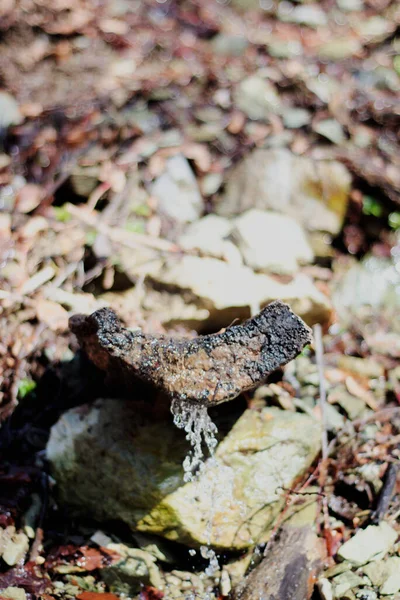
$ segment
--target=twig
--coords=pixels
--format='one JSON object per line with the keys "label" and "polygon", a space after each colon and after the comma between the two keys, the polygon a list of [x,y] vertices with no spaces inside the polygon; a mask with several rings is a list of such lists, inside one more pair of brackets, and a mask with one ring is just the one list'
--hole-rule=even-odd
{"label": "twig", "polygon": [[382,488],[377,507],[372,516],[372,523],[379,523],[384,517],[388,510],[391,499],[393,495],[395,486],[397,479],[397,475],[399,471],[399,465],[396,463],[391,463],[388,467],[386,474],[385,480]]}
{"label": "twig", "polygon": [[129,232],[117,227],[110,227],[98,219],[96,215],[84,209],[80,209],[71,204],[67,204],[67,209],[72,215],[104,235],[114,242],[130,248],[135,249],[145,246],[162,251],[176,253],[181,249],[175,244],[163,239],[153,237],[149,235]]}
{"label": "twig", "polygon": [[323,351],[322,330],[320,324],[315,324],[314,329],[315,351],[317,367],[318,367],[320,395],[321,423],[321,435],[322,457],[319,476],[319,483],[321,490],[322,502],[325,536],[327,544],[328,556],[330,555],[328,541],[329,523],[328,500],[325,489],[327,475],[328,453],[328,444],[326,410],[326,394],[325,379],[323,365]]}

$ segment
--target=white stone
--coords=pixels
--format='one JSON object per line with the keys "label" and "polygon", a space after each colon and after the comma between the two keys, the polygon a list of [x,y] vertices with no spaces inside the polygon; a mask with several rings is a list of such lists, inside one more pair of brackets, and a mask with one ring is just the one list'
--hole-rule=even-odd
{"label": "white stone", "polygon": [[182,235],[178,238],[177,242],[179,246],[186,250],[197,250],[206,255],[222,259],[233,264],[239,265],[242,264],[242,259],[239,251],[232,242],[226,239],[229,235],[233,226],[231,221],[218,215],[210,214],[195,222],[188,225]]}
{"label": "white stone", "polygon": [[166,171],[156,179],[151,188],[151,193],[157,198],[159,211],[173,220],[180,223],[185,223],[194,221],[199,218],[203,210],[203,201],[194,175],[187,160],[181,155],[177,155],[168,159],[166,165]]}
{"label": "white stone", "polygon": [[245,264],[258,271],[268,271],[280,274],[293,274],[298,270],[299,264],[309,263],[313,260],[314,256],[303,229],[294,219],[278,213],[256,209],[251,209],[236,219],[233,236],[242,254]]}
{"label": "white stone", "polygon": [[394,544],[397,538],[397,533],[390,525],[385,522],[381,522],[378,526],[371,525],[363,530],[359,530],[352,538],[342,545],[337,554],[341,559],[346,560],[357,566],[363,565],[372,560],[377,560],[384,557]]}

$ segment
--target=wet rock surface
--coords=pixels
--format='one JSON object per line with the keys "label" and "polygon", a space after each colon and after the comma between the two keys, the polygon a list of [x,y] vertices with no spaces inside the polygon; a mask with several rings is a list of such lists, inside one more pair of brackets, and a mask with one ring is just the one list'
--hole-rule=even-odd
{"label": "wet rock surface", "polygon": [[172,423],[149,423],[140,418],[134,402],[126,400],[99,400],[91,407],[81,407],[67,412],[53,428],[46,452],[58,487],[59,498],[74,514],[89,515],[100,521],[115,519],[122,520],[134,529],[151,533],[195,547],[210,543],[214,548],[243,549],[251,546],[271,529],[282,506],[285,491],[308,467],[319,452],[320,444],[319,424],[310,417],[270,408],[260,411],[246,410],[216,449],[215,457],[207,461],[197,480],[183,484],[182,461],[188,450],[188,443]]}
{"label": "wet rock surface", "polygon": [[139,379],[153,385],[172,399],[203,403],[210,406],[232,399],[266,379],[267,375],[294,358],[311,340],[311,331],[284,303],[275,302],[268,306],[256,316],[241,325],[234,325],[222,333],[199,337],[191,340],[149,335],[124,329],[113,311],[109,309],[101,309],[88,317],[78,315],[71,318],[71,327],[88,356],[97,367],[106,371],[110,379],[123,379],[127,389]]}

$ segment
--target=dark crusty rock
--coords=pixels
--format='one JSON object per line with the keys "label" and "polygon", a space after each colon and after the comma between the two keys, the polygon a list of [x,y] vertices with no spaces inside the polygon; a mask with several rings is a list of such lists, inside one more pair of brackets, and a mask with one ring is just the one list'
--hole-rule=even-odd
{"label": "dark crusty rock", "polygon": [[151,384],[173,399],[197,402],[211,406],[233,399],[243,392],[264,381],[267,375],[294,358],[311,340],[311,331],[300,318],[296,316],[286,304],[278,301],[270,304],[254,317],[241,324],[229,327],[222,333],[200,336],[194,339],[182,339],[163,336],[155,336],[125,329],[111,309],[103,308],[89,316],[75,315],[70,320],[70,326],[90,360],[113,380],[123,382],[128,387],[138,379]]}

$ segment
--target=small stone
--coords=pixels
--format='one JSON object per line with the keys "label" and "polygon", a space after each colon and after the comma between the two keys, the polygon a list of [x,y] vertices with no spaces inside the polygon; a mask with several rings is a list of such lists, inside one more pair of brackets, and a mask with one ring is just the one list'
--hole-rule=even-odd
{"label": "small stone", "polygon": [[317,53],[320,58],[336,61],[343,60],[347,58],[350,58],[362,50],[362,44],[358,38],[342,37],[323,43],[318,49]]}
{"label": "small stone", "polygon": [[1,595],[2,598],[6,598],[12,600],[26,600],[27,597],[24,588],[11,586],[0,591]]}
{"label": "small stone", "polygon": [[334,594],[335,598],[342,598],[345,593],[354,588],[364,583],[363,578],[351,571],[347,571],[333,578],[332,582],[334,589]]}
{"label": "small stone", "polygon": [[264,211],[257,209],[250,209],[235,220],[232,235],[242,253],[245,264],[257,271],[272,272],[279,274],[294,274],[298,269],[300,264],[308,263],[313,260],[313,252],[300,225],[293,219],[284,215],[270,211]]}
{"label": "small stone", "polygon": [[23,122],[23,117],[20,111],[18,103],[12,95],[4,91],[0,91],[0,131],[5,130],[12,125],[17,125]]}
{"label": "small stone", "polygon": [[309,124],[311,118],[310,113],[306,109],[296,108],[285,109],[283,116],[283,120],[285,127],[297,129]]}
{"label": "small stone", "polygon": [[322,600],[334,600],[332,585],[329,580],[324,577],[318,580],[317,584],[318,590],[322,598]]}
{"label": "small stone", "polygon": [[231,56],[241,56],[245,51],[248,45],[248,41],[245,37],[238,35],[232,35],[221,33],[213,38],[212,42],[212,46],[214,50],[217,54]]}
{"label": "small stone", "polygon": [[185,223],[194,221],[199,218],[203,210],[203,201],[194,175],[185,157],[181,155],[177,155],[168,159],[166,165],[166,171],[151,185],[151,193],[158,199],[158,208],[162,214],[179,223]]}
{"label": "small stone", "polygon": [[337,554],[341,559],[346,560],[357,566],[361,566],[374,559],[378,559],[383,558],[386,553],[392,548],[397,538],[397,532],[389,525],[385,521],[377,525],[369,525],[365,530],[360,530],[348,541],[342,545]]}
{"label": "small stone", "polygon": [[102,578],[109,587],[111,591],[119,594],[134,595],[139,591],[143,585],[150,585],[159,589],[162,588],[163,582],[154,556],[148,552],[140,549],[129,547],[123,544],[112,543],[107,545],[107,548],[118,553],[121,557],[121,560],[101,570]]}
{"label": "small stone", "polygon": [[396,556],[392,556],[384,560],[373,561],[363,567],[363,571],[368,577],[373,585],[380,588],[380,593],[386,595],[393,594],[400,591],[400,557]]}
{"label": "small stone", "polygon": [[317,28],[327,24],[327,18],[326,11],[321,8],[318,4],[306,4],[297,6],[283,18],[281,16],[281,20],[306,25],[310,27]]}
{"label": "small stone", "polygon": [[16,565],[20,560],[24,558],[29,548],[29,540],[26,534],[22,532],[16,532],[15,527],[13,526],[9,526],[0,531],[0,554],[7,565],[12,566]]}
{"label": "small stone", "polygon": [[340,145],[344,142],[346,138],[342,127],[338,121],[334,119],[326,119],[318,122],[313,128],[315,132],[324,137],[333,143]]}
{"label": "small stone", "polygon": [[234,98],[236,106],[246,114],[250,119],[257,120],[267,120],[269,115],[278,113],[280,108],[280,103],[279,96],[273,84],[265,78],[259,75],[253,75],[244,79],[238,86],[235,93]]}
{"label": "small stone", "polygon": [[178,245],[187,250],[197,249],[206,256],[211,256],[225,260],[235,265],[242,265],[242,259],[239,251],[232,242],[226,239],[230,234],[233,226],[232,222],[225,218],[214,214],[210,214],[195,222],[188,225],[181,236],[177,240]]}

